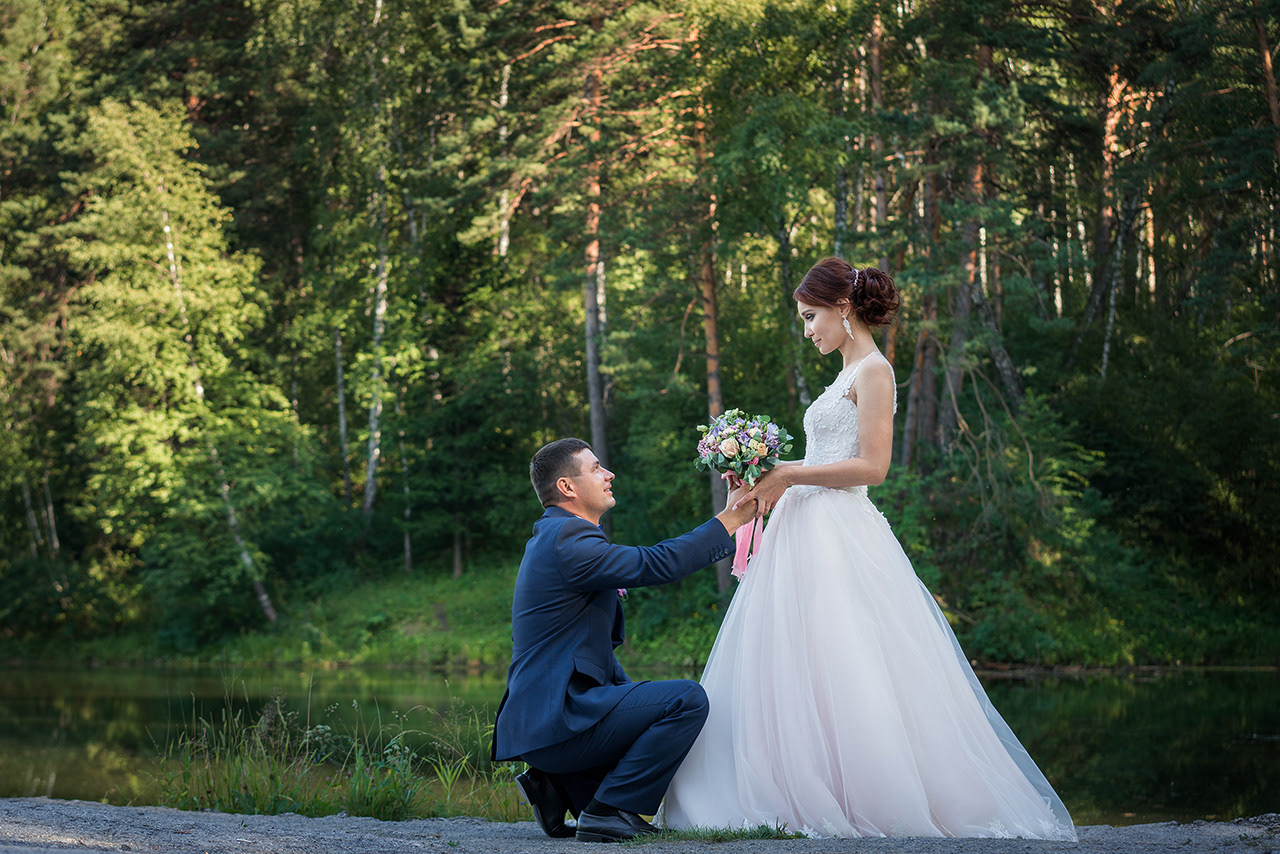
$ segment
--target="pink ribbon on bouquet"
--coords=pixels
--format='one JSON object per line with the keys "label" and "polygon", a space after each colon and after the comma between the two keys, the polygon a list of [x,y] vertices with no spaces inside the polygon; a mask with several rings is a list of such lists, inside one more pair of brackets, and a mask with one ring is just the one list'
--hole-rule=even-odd
{"label": "pink ribbon on bouquet", "polygon": [[743,577],[747,568],[750,556],[758,552],[760,548],[764,524],[763,518],[755,517],[746,525],[739,527],[735,533],[736,549],[731,571],[732,575],[740,581]]}

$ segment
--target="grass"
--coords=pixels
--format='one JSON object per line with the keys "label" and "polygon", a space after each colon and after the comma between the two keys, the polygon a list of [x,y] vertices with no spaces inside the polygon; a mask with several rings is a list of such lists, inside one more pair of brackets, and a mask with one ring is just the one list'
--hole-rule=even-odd
{"label": "grass", "polygon": [[459,580],[439,567],[422,567],[410,577],[399,571],[376,577],[339,576],[309,590],[289,586],[275,593],[280,619],[274,626],[255,624],[242,632],[184,650],[162,644],[153,625],[139,624],[102,637],[19,642],[0,638],[0,656],[29,661],[165,661],[172,664],[229,663],[300,663],[324,665],[402,665],[452,671],[504,668],[509,661],[511,597],[519,557],[495,555],[478,558]]}
{"label": "grass", "polygon": [[428,731],[407,727],[411,712],[384,723],[379,715],[367,723],[361,713],[355,726],[337,730],[323,722],[313,724],[286,707],[283,695],[278,693],[253,716],[228,699],[216,717],[194,716],[183,733],[166,745],[154,775],[159,804],[189,810],[211,809],[242,814],[276,814],[287,812],[319,817],[339,812],[388,820],[465,815],[500,821],[532,820],[532,815],[517,795],[513,779],[523,766],[492,764],[487,756],[492,727],[481,712],[454,702],[446,712],[416,709],[432,717]]}
{"label": "grass", "polygon": [[274,631],[248,633],[201,650],[200,657],[239,662],[262,661],[335,662],[351,664],[399,664],[456,670],[504,666],[510,657],[510,620],[511,598],[517,562],[495,559],[494,564],[475,567],[458,580],[443,572],[367,580],[317,595],[305,602],[288,602],[287,617]]}
{"label": "grass", "polygon": [[737,829],[696,827],[683,830],[662,830],[657,833],[628,840],[623,845],[633,846],[678,841],[688,841],[706,843],[718,843],[753,840],[783,840],[808,838],[802,834],[790,832],[784,823],[773,826],[765,825]]}
{"label": "grass", "polygon": [[[242,703],[229,694],[215,716],[203,717],[196,712],[180,734],[166,745],[153,774],[159,805],[189,810],[209,809],[240,814],[277,814],[289,812],[312,817],[339,813],[388,820],[462,815],[506,822],[533,819],[532,813],[518,796],[513,777],[525,768],[522,763],[493,764],[488,757],[493,728],[486,713],[454,700],[444,712],[421,708],[394,714],[388,723],[376,710],[369,720],[356,703],[356,722],[336,728],[325,722],[312,722],[310,706],[304,714],[288,707],[285,696],[277,690],[266,704],[251,714],[247,692]],[[786,829],[785,825],[750,828],[667,830],[631,843],[674,841],[716,842],[804,838]],[[419,729],[409,725],[417,712],[428,717]],[[332,718],[336,704],[324,710],[324,719]]]}
{"label": "grass", "polygon": [[[325,666],[394,665],[450,672],[501,671],[509,664],[511,652],[511,597],[520,556],[487,555],[476,559],[459,580],[440,566],[422,567],[410,577],[397,570],[380,577],[337,577],[315,585],[309,592],[287,587],[276,596],[281,618],[275,626],[260,626],[184,651],[160,644],[154,626],[139,625],[100,638],[13,642],[0,638],[0,656],[27,661],[163,661],[171,665],[289,663]],[[634,668],[700,663],[715,636],[719,615],[696,615],[692,622],[678,619],[643,633],[642,601],[628,606],[628,616],[634,618],[627,647],[618,650],[625,667]]]}

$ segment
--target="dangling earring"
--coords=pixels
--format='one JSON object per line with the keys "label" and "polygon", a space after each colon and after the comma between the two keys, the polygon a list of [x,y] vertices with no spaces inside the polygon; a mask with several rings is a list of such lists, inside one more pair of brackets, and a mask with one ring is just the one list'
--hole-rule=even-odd
{"label": "dangling earring", "polygon": [[[850,292],[850,299],[856,298],[859,280],[861,271],[854,269],[854,277]],[[842,320],[844,328],[851,338],[855,340],[854,335],[848,320],[848,315],[843,315]]]}

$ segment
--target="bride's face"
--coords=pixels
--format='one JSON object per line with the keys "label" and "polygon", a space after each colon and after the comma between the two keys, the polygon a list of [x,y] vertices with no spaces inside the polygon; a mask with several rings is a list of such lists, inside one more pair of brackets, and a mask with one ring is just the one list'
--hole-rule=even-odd
{"label": "bride's face", "polygon": [[839,307],[812,305],[797,301],[798,313],[804,324],[804,335],[813,341],[823,356],[837,349],[850,338],[843,325],[844,314]]}

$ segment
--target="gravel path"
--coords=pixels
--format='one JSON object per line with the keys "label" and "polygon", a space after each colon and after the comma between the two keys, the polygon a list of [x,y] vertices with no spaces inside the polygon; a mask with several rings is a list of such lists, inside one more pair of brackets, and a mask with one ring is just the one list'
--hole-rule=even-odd
{"label": "gravel path", "polygon": [[[342,815],[318,818],[186,812],[163,807],[119,807],[90,802],[34,799],[0,799],[0,854],[48,854],[52,852],[174,852],[258,854],[407,854],[411,852],[477,852],[554,854],[596,852],[596,845],[546,838],[532,822],[498,823],[462,818],[386,822]],[[1098,826],[1079,828],[1080,843],[997,840],[880,839],[765,841],[720,843],[670,842],[625,847],[645,854],[706,851],[710,854],[763,854],[769,852],[900,854],[1009,854],[1025,852],[1074,852],[1078,854],[1155,854],[1159,852],[1209,852],[1267,854],[1280,853],[1280,813],[1228,822],[1163,823],[1123,827]]]}

